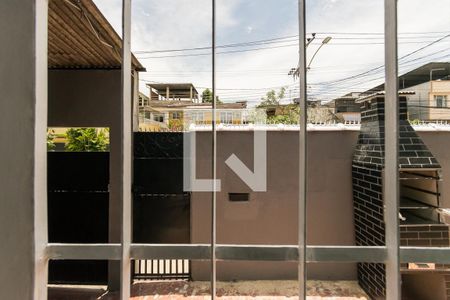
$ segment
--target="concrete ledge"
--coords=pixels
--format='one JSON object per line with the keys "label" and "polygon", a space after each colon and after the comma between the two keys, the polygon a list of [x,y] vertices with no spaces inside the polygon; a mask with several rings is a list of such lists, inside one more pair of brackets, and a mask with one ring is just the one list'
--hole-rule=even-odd
{"label": "concrete ledge", "polygon": [[[294,245],[277,246],[263,245],[216,245],[216,255],[218,260],[235,261],[239,260],[252,261],[298,261],[298,246]],[[341,263],[348,262],[374,262],[385,263],[387,258],[387,247],[345,246],[307,246],[307,262],[337,262]],[[131,244],[131,259],[179,259],[206,260],[210,259],[210,244]],[[50,244],[47,248],[47,255],[49,259],[56,260],[70,259],[77,260],[121,260],[121,244]],[[450,248],[406,247],[400,247],[401,262],[441,263],[446,264],[450,263]]]}

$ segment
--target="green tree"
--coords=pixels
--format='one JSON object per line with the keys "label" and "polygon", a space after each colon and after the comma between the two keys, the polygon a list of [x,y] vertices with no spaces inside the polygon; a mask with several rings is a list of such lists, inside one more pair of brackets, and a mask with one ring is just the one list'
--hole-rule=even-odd
{"label": "green tree", "polygon": [[278,115],[268,117],[267,122],[270,124],[298,124],[299,120],[299,116],[300,110],[298,106],[294,105],[286,105],[288,106],[283,106],[279,108],[282,109]]}
{"label": "green tree", "polygon": [[184,124],[183,120],[179,119],[170,119],[169,122],[169,129],[172,131],[182,131],[184,128]]}
{"label": "green tree", "polygon": [[65,147],[66,150],[72,152],[101,152],[107,150],[108,140],[105,130],[98,130],[94,128],[72,128],[66,131],[67,141]]}
{"label": "green tree", "polygon": [[[212,96],[212,91],[208,88],[202,92],[202,102],[205,103],[212,103],[213,95]],[[216,103],[218,104],[222,104],[222,100],[221,102],[218,96],[216,96]]]}
{"label": "green tree", "polygon": [[285,98],[286,88],[287,87],[282,87],[278,92],[278,93],[274,90],[270,90],[270,91],[266,93],[266,96],[261,98],[262,101],[260,105],[258,106],[262,107],[266,106],[279,105],[281,100]]}
{"label": "green tree", "polygon": [[53,130],[49,130],[47,133],[47,150],[50,151],[54,150],[56,147],[55,143],[54,142],[55,135]]}

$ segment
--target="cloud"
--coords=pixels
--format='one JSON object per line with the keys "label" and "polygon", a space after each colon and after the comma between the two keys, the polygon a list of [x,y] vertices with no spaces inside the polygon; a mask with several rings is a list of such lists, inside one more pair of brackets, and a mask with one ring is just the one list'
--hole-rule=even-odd
{"label": "cloud", "polygon": [[[342,1],[332,0],[312,0],[307,2],[307,32],[317,32],[317,40],[308,48],[309,58],[318,47],[322,39],[329,35],[333,37],[332,41],[321,49],[316,57],[308,74],[308,82],[312,93],[323,98],[332,98],[353,90],[360,90],[374,86],[382,80],[383,72],[332,87],[313,85],[316,83],[338,79],[357,74],[382,64],[384,59],[384,51],[382,35],[369,36],[376,39],[353,40],[345,38],[362,36],[344,35],[338,33],[362,32],[367,33],[382,33],[384,29],[383,1],[363,0]],[[192,48],[211,45],[211,0],[133,0],[132,50],[154,50]],[[219,88],[234,89],[247,89],[239,91],[220,91],[221,98],[231,101],[238,100],[257,100],[271,87],[286,85],[290,87],[291,96],[295,97],[298,92],[297,84],[286,73],[298,64],[298,47],[282,47],[278,49],[217,55],[217,82]],[[218,44],[225,44],[277,37],[295,35],[298,31],[298,19],[296,15],[297,0],[217,0],[218,10],[217,20],[218,24],[217,33]],[[160,82],[192,82],[198,86],[211,86],[211,56],[198,56],[196,57],[176,57],[160,59],[141,59],[149,72],[140,76],[148,80]],[[399,32],[421,32],[434,31],[441,32],[450,26],[450,20],[447,15],[450,10],[450,0],[399,0]],[[120,30],[121,0],[94,0],[116,29]],[[400,37],[399,56],[410,52],[443,35],[438,33],[430,37],[418,36],[411,38]],[[444,53],[448,53],[448,42],[444,42],[419,53],[410,59],[442,49]],[[435,55],[418,61],[400,65],[402,71],[416,67],[439,56]],[[187,52],[175,52],[164,55],[182,54]],[[230,48],[217,51],[236,50],[239,48]],[[141,83],[141,89],[145,91],[145,86]],[[268,46],[275,46],[280,44],[269,44]]]}

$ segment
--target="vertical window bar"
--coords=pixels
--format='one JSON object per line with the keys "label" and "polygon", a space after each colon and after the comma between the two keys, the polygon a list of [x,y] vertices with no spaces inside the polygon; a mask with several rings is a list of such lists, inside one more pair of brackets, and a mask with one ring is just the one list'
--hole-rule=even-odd
{"label": "vertical window bar", "polygon": [[397,0],[385,0],[385,182],[384,193],[385,205],[386,243],[387,251],[386,274],[386,300],[401,300],[399,253],[399,224],[398,220],[399,184],[398,153],[399,143],[398,139],[399,127],[398,77],[397,22]]}
{"label": "vertical window bar", "polygon": [[307,156],[307,108],[306,63],[306,13],[305,0],[299,0],[299,62],[298,66],[300,99],[299,104],[300,113],[299,126],[299,189],[298,212],[298,256],[299,254],[298,265],[299,295],[299,299],[303,300],[306,299],[306,282],[307,278],[306,269],[306,190],[307,166],[306,167]]}
{"label": "vertical window bar", "polygon": [[122,140],[121,149],[121,183],[120,187],[122,200],[121,215],[122,232],[121,233],[122,253],[120,265],[121,273],[120,278],[121,282],[120,297],[121,300],[128,300],[130,297],[130,289],[131,273],[130,262],[131,226],[131,171],[132,155],[131,151],[132,133],[132,129],[131,125],[132,121],[131,79],[131,0],[122,0],[122,70],[121,77],[122,81],[121,128],[121,136]]}
{"label": "vertical window bar", "polygon": [[160,260],[156,260],[156,273],[159,274],[160,272]]}
{"label": "vertical window bar", "polygon": [[211,298],[214,300],[216,293],[216,199],[216,167],[217,163],[216,159],[217,155],[217,143],[216,120],[216,50],[216,0],[212,0],[212,72],[212,144],[212,177],[213,183],[211,213],[211,285]]}
{"label": "vertical window bar", "polygon": [[[35,123],[34,160],[34,241],[35,245],[34,250],[34,284],[33,295],[34,299],[47,299],[48,261],[45,253],[48,242],[47,205],[47,154],[46,143],[48,100],[48,1],[33,1],[35,4],[35,60],[35,94],[34,121]],[[32,1],[28,1],[26,5],[31,5]]]}

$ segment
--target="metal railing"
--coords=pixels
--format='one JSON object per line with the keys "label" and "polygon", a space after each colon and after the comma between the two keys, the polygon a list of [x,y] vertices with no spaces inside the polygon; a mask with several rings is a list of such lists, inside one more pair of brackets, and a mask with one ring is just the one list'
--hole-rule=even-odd
{"label": "metal railing", "polygon": [[135,260],[133,264],[133,279],[136,280],[188,280],[191,278],[191,274],[190,261],[185,259],[154,259],[150,260]]}

